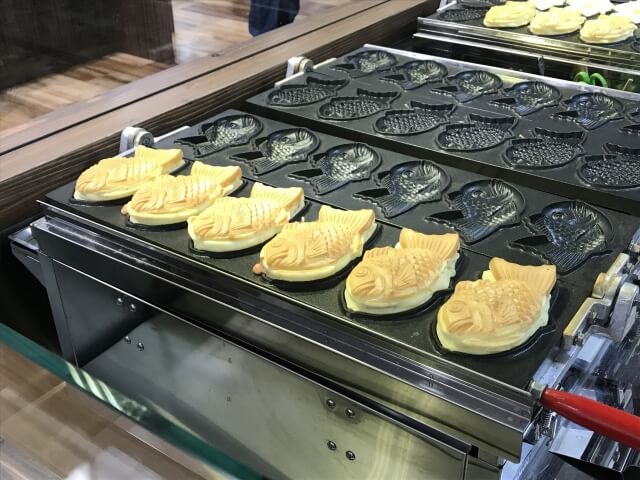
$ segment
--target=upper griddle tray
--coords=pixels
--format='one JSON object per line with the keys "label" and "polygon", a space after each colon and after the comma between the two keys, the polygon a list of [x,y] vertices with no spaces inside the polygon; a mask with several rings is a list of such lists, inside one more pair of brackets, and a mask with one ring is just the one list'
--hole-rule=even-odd
{"label": "upper griddle tray", "polygon": [[[299,308],[302,316],[306,308],[322,312],[325,316],[381,336],[414,351],[436,355],[519,388],[525,388],[543,359],[558,342],[564,328],[590,291],[596,276],[611,264],[617,252],[624,248],[638,222],[635,218],[601,209],[613,228],[608,253],[592,257],[569,274],[560,276],[549,327],[543,329],[524,347],[507,354],[490,357],[476,357],[444,353],[438,349],[432,331],[437,305],[414,316],[401,316],[396,320],[375,320],[349,316],[342,307],[341,294],[344,288],[344,279],[329,288],[299,292],[283,289],[254,275],[250,270],[257,260],[257,253],[231,258],[212,258],[195,254],[190,249],[186,229],[167,231],[145,231],[128,225],[118,206],[84,206],[70,203],[74,184],[68,184],[48,194],[48,201],[61,208],[169,250],[196,263],[222,270],[252,283],[258,288],[277,293],[290,301],[293,308]],[[290,173],[310,168],[309,160],[290,164],[257,177],[247,166],[245,154],[242,160],[230,160],[252,150],[255,141],[291,126],[257,117],[263,128],[259,136],[246,145],[231,147],[201,158],[203,162],[218,165],[240,164],[249,184],[238,195],[248,195],[253,178],[274,186],[303,186],[312,206],[304,217],[315,220],[319,206],[324,203],[351,209],[374,208],[382,228],[372,246],[394,245],[398,238],[400,226],[405,226],[431,233],[447,231],[445,225],[423,220],[432,213],[448,211],[446,199],[418,205],[411,210],[390,219],[384,216],[381,209],[367,199],[353,197],[354,193],[378,187],[371,178],[346,184],[326,195],[318,195],[311,184],[289,176]],[[464,247],[458,279],[477,279],[487,267],[490,256],[498,255],[525,264],[540,264],[540,257],[508,246],[508,241],[532,235],[523,225],[502,229],[470,247]],[[511,185],[522,194],[524,216],[532,215],[545,207],[566,200],[559,197],[533,191],[519,185]],[[472,182],[490,180],[479,175],[443,166],[449,181],[444,192],[445,196]],[[370,147],[380,161],[373,174],[383,172],[398,164],[409,162],[416,159]],[[349,143],[345,140],[311,132],[319,141],[317,155]],[[180,133],[179,138],[198,136],[199,125]],[[219,115],[204,123],[231,116],[237,116],[240,112],[230,111]],[[173,145],[174,138],[161,142],[164,147]],[[193,152],[192,148],[182,145],[189,158]]]}
{"label": "upper griddle tray", "polygon": [[[412,57],[387,52],[395,66],[361,75],[343,67],[350,55],[294,79],[285,85],[304,84],[315,79],[343,79],[346,85],[329,92],[328,97],[315,103],[298,106],[285,106],[272,100],[276,88],[248,100],[250,109],[261,114],[414,156],[513,181],[535,188],[633,214],[640,211],[640,102],[634,100],[638,95],[620,95],[616,92],[538,76],[417,54]],[[526,168],[509,157],[510,148],[515,144],[522,148],[523,138],[549,143],[549,137],[562,143],[560,151],[550,155],[540,148],[538,161],[545,162],[547,158],[559,159],[554,167],[540,168],[533,162]],[[418,59],[434,62],[446,68],[449,78],[440,82],[436,72],[432,81],[418,86],[408,81],[403,66]],[[539,109],[510,104],[514,86],[523,82],[543,82],[545,95]],[[403,110],[421,113],[421,122],[387,122],[390,116],[401,115]],[[462,72],[478,72],[468,93],[458,88]],[[367,115],[362,118],[337,120],[335,111],[340,115]],[[392,134],[397,125],[414,130]],[[483,131],[469,132],[475,125],[486,127]],[[372,48],[362,48],[354,53],[377,51]]]}

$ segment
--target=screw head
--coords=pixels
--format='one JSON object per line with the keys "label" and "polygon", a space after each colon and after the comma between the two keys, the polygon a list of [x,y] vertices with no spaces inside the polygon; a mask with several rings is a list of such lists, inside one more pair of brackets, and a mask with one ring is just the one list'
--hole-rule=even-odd
{"label": "screw head", "polygon": [[329,409],[334,409],[336,406],[336,402],[332,399],[327,399],[326,402],[327,407],[331,408]]}
{"label": "screw head", "polygon": [[337,445],[332,441],[328,441],[327,444],[327,448],[328,446],[329,450],[334,451],[337,449]]}
{"label": "screw head", "polygon": [[142,342],[138,342],[137,344],[137,348],[141,351],[145,350],[144,349],[144,346]]}
{"label": "screw head", "polygon": [[356,417],[355,416],[355,411],[350,408],[346,408],[345,411],[346,416],[350,418]]}
{"label": "screw head", "polygon": [[346,451],[345,454],[346,458],[351,461],[354,461],[356,458],[356,456],[354,452],[350,451]]}
{"label": "screw head", "polygon": [[124,304],[124,299],[121,297],[117,297],[116,300],[116,305],[121,306]]}
{"label": "screw head", "polygon": [[131,344],[131,338],[129,336],[125,336],[124,339],[125,343],[130,344]]}
{"label": "screw head", "polygon": [[129,306],[129,310],[132,312],[136,312],[137,308],[135,304],[131,303]]}

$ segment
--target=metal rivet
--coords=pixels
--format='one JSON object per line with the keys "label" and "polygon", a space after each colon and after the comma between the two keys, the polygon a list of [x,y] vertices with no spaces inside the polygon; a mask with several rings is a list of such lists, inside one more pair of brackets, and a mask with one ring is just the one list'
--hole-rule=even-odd
{"label": "metal rivet", "polygon": [[123,305],[124,301],[122,297],[117,297],[116,300],[116,305],[121,306]]}
{"label": "metal rivet", "polygon": [[328,399],[326,400],[326,404],[330,409],[334,409],[336,406],[336,402],[332,399]]}
{"label": "metal rivet", "polygon": [[131,312],[135,312],[137,309],[136,305],[132,303],[129,305],[129,309]]}
{"label": "metal rivet", "polygon": [[352,418],[355,416],[355,412],[350,408],[346,408],[348,409],[345,409],[345,413],[347,417]]}
{"label": "metal rivet", "polygon": [[351,461],[354,461],[356,458],[356,456],[354,452],[350,451],[346,451],[345,454],[346,458]]}
{"label": "metal rivet", "polygon": [[125,343],[130,344],[131,342],[131,340],[129,336],[125,336],[124,339]]}
{"label": "metal rivet", "polygon": [[137,344],[137,348],[141,351],[145,350],[144,349],[144,346],[142,342],[138,342]]}
{"label": "metal rivet", "polygon": [[332,441],[328,441],[327,444],[327,446],[330,450],[335,451],[337,448],[336,444]]}

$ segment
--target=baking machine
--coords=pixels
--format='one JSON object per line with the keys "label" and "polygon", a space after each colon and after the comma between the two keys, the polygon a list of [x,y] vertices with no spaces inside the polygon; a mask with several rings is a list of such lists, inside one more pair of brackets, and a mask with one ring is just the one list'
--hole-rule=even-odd
{"label": "baking machine", "polygon": [[[252,274],[257,252],[214,257],[194,250],[182,225],[175,229],[142,229],[128,223],[118,204],[88,205],[73,201],[73,182],[51,192],[42,203],[45,216],[14,236],[13,251],[46,285],[64,356],[90,373],[271,478],[420,478],[473,479],[596,478],[632,476],[640,464],[637,451],[617,441],[616,414],[608,428],[590,424],[604,436],[567,420],[553,411],[572,416],[557,403],[557,393],[574,393],[632,413],[638,413],[640,234],[640,185],[636,176],[620,175],[614,165],[639,163],[640,104],[636,95],[460,61],[368,45],[344,57],[301,71],[235,110],[222,112],[194,126],[153,141],[156,147],[182,147],[186,160],[243,167],[245,186],[237,195],[247,195],[252,183],[304,187],[307,205],[302,217],[314,220],[321,204],[349,209],[373,208],[379,229],[369,246],[394,245],[403,226],[434,234],[457,228],[466,241],[455,281],[479,278],[493,255],[529,265],[555,260],[560,272],[548,324],[523,346],[504,354],[478,357],[448,353],[440,347],[433,329],[437,304],[414,314],[382,319],[350,315],[342,305],[343,278],[297,290]],[[518,219],[507,224],[491,224],[480,237],[459,226],[455,199],[472,187],[499,184],[507,188]],[[389,209],[383,198],[394,193],[387,180],[406,164],[437,168],[442,179],[439,197],[404,202],[401,209]],[[259,147],[281,132],[302,127],[313,137],[317,147],[301,158],[257,166],[266,153]],[[548,131],[568,156],[563,164],[550,166],[530,152],[535,166],[519,164],[513,148],[549,140]],[[551,87],[549,100],[537,102],[538,111],[523,110],[507,99],[522,82],[542,82]],[[216,128],[250,117],[259,126],[241,141],[212,148]],[[535,230],[536,220],[548,213],[563,226],[568,242]],[[354,155],[359,168],[341,176],[327,169],[335,155]],[[469,87],[455,80],[470,71],[482,71],[491,82]],[[578,99],[606,98],[608,108],[586,113]],[[388,122],[392,114],[420,114],[420,122]],[[407,70],[410,62],[429,62],[413,77]],[[591,225],[576,217],[576,208],[592,212]],[[584,244],[580,238],[597,231],[598,245]],[[584,402],[595,411],[593,420],[612,412]],[[356,142],[367,153],[365,162],[350,147]],[[141,141],[150,137],[134,131]]]}

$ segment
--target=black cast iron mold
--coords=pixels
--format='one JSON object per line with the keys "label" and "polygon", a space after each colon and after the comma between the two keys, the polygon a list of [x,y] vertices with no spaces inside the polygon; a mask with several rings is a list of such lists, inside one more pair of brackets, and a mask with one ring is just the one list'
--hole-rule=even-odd
{"label": "black cast iron mold", "polygon": [[356,96],[336,97],[321,105],[318,111],[319,118],[328,120],[341,121],[346,121],[359,119],[368,117],[390,108],[391,104],[401,93],[397,91],[375,92],[358,88],[356,92]]}
{"label": "black cast iron mold", "polygon": [[458,151],[475,151],[493,148],[501,144],[506,140],[513,137],[512,127],[517,123],[516,117],[489,117],[476,114],[469,114],[467,122],[450,124],[445,126],[443,131],[437,136],[436,141],[437,146],[443,150]]}
{"label": "black cast iron mold", "polygon": [[395,68],[392,73],[380,76],[381,80],[391,82],[400,86],[405,90],[412,90],[433,82],[438,82],[448,75],[448,71],[446,67],[440,63],[432,60],[415,60]]}
{"label": "black cast iron mold", "polygon": [[607,153],[603,155],[594,155],[585,157],[578,168],[577,172],[580,179],[590,185],[602,188],[619,189],[627,189],[640,187],[640,148],[623,146],[611,143],[607,143],[604,148]]}
{"label": "black cast iron mold", "polygon": [[331,66],[333,69],[345,71],[353,78],[357,78],[392,68],[398,62],[395,56],[383,50],[366,50],[344,57],[345,62]]}
{"label": "black cast iron mold", "polygon": [[587,130],[592,130],[601,126],[610,121],[623,118],[624,106],[620,101],[610,96],[596,92],[590,93],[581,93],[564,102],[569,109],[569,111],[554,113],[553,116],[563,119],[566,119],[577,123]]}
{"label": "black cast iron mold", "polygon": [[450,121],[450,115],[456,107],[454,104],[428,104],[415,101],[410,101],[410,109],[402,110],[393,110],[385,112],[384,116],[377,119],[374,123],[373,127],[376,132],[384,135],[393,136],[398,136],[415,135],[427,132],[436,128],[441,125]]}
{"label": "black cast iron mold", "polygon": [[518,83],[509,88],[503,90],[505,97],[493,100],[490,103],[510,109],[519,115],[524,116],[534,113],[546,107],[554,106],[558,104],[562,97],[561,92],[553,86],[539,81],[527,81]]}
{"label": "black cast iron mold", "polygon": [[585,153],[585,149],[581,145],[585,138],[585,133],[581,131],[571,132],[557,132],[535,127],[533,131],[534,138],[512,139],[508,148],[503,154],[503,159],[506,164],[515,168],[526,169],[543,169],[556,168],[570,163]]}
{"label": "black cast iron mold", "polygon": [[465,103],[481,96],[497,92],[503,85],[502,80],[496,75],[487,71],[481,70],[468,70],[459,73],[447,79],[448,85],[435,88],[432,91],[436,93],[453,96],[458,102]]}
{"label": "black cast iron mold", "polygon": [[308,76],[304,84],[289,84],[283,85],[270,92],[266,100],[267,104],[282,107],[295,107],[313,104],[337,95],[337,91],[349,82],[345,79],[324,79]]}

